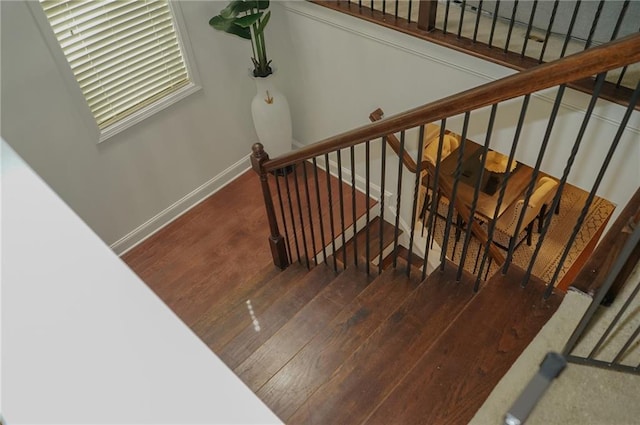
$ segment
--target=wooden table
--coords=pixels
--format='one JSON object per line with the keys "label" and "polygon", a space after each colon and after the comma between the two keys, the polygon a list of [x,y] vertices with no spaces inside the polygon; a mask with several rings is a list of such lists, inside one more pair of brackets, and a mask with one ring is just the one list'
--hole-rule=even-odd
{"label": "wooden table", "polygon": [[[467,139],[464,149],[462,175],[457,187],[456,198],[469,207],[472,205],[475,187],[479,174],[481,164],[480,157],[483,146]],[[485,169],[476,209],[476,213],[480,214],[488,220],[492,220],[494,215],[500,191],[500,184],[504,175],[503,173],[493,173]],[[497,217],[501,216],[511,205],[521,198],[532,178],[533,169],[525,164],[519,163],[511,173]],[[448,179],[453,186],[454,174],[457,165],[459,153],[457,149],[441,162],[440,169],[440,178]]]}

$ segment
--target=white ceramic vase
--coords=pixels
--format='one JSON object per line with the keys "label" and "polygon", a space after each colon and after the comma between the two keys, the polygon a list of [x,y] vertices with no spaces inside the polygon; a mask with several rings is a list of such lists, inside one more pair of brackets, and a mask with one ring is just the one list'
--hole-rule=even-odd
{"label": "white ceramic vase", "polygon": [[257,87],[257,95],[252,99],[251,108],[254,126],[259,140],[263,145],[270,158],[274,158],[291,150],[292,140],[292,127],[290,109],[287,100],[282,93],[278,90],[273,81],[273,74],[266,77],[253,77]]}

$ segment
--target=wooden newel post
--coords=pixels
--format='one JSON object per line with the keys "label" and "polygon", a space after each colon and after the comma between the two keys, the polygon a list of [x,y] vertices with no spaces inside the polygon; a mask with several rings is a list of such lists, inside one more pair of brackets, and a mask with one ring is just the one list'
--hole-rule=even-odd
{"label": "wooden newel post", "polygon": [[261,143],[255,143],[252,147],[251,163],[253,169],[260,177],[263,195],[270,231],[269,242],[273,260],[275,265],[281,269],[285,269],[289,264],[284,238],[280,235],[276,218],[275,211],[267,178],[267,173],[263,168],[263,163],[269,159],[269,157]]}

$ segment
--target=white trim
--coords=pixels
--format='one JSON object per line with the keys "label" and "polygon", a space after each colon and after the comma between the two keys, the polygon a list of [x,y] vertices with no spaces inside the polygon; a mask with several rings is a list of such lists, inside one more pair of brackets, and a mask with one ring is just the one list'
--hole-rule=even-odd
{"label": "white trim", "polygon": [[43,10],[38,1],[26,1],[27,5],[64,81],[71,98],[84,122],[98,144],[131,127],[149,117],[176,103],[201,89],[200,77],[195,62],[195,57],[192,50],[190,39],[179,2],[168,1],[174,19],[176,34],[183,56],[189,77],[190,83],[134,113],[101,130],[98,126],[69,64],[60,46]]}
{"label": "white trim", "polygon": [[[377,202],[380,202],[381,198],[381,188],[379,185],[370,182],[369,185],[370,192],[369,196]],[[366,192],[366,179],[360,175],[356,174],[355,178],[356,182],[356,189],[364,195]],[[333,160],[329,160],[329,171],[331,175],[337,178],[338,176],[338,171],[337,162]],[[350,185],[351,179],[351,170],[342,166],[342,172],[343,182]],[[393,196],[392,192],[385,190],[385,205],[390,205]],[[326,165],[323,157],[318,157],[317,161],[318,167],[325,171],[326,171]],[[297,148],[301,148],[307,146],[293,139],[292,144]]]}
{"label": "white trim", "polygon": [[169,206],[126,235],[109,246],[117,255],[121,256],[142,242],[221,189],[239,177],[245,172],[252,168],[249,163],[249,156],[246,156],[197,188]]}
{"label": "white trim", "polygon": [[[470,60],[470,55],[428,42],[394,30],[321,6],[312,3],[299,1],[301,2],[284,2],[283,7],[290,12],[345,31],[427,60],[435,62],[477,77],[490,82],[518,72],[514,70],[473,56],[472,60],[481,60],[496,70],[494,74],[483,72],[460,63],[453,63],[445,58],[409,47],[405,44],[410,41],[417,43],[428,43],[433,49],[446,49],[447,56],[458,55],[465,60]],[[561,107],[572,111],[584,113],[586,108],[579,98],[569,100],[565,93]],[[618,120],[600,114],[595,110],[591,116],[612,125],[619,126],[624,112],[620,113]],[[555,96],[538,92],[531,95],[552,105],[555,101]],[[640,128],[634,127],[629,123],[626,130],[640,135]],[[589,95],[573,89],[569,89],[573,92],[587,97]],[[347,22],[338,22],[333,18],[343,19]],[[505,74],[496,77],[495,73]],[[615,105],[614,103],[604,100],[602,101]],[[381,35],[388,37],[382,39]],[[622,110],[623,106],[618,105]]]}

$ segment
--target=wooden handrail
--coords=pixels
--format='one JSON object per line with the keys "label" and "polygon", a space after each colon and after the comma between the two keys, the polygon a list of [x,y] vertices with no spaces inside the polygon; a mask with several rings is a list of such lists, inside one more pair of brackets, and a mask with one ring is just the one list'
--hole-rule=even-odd
{"label": "wooden handrail", "polygon": [[390,134],[429,123],[545,89],[574,81],[640,61],[640,34],[636,33],[594,48],[551,62],[521,72],[401,113],[390,117],[343,133],[264,162],[263,166],[266,171],[272,171],[302,161]]}

